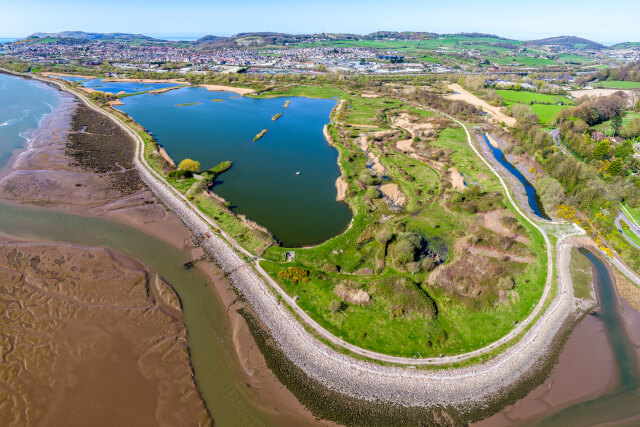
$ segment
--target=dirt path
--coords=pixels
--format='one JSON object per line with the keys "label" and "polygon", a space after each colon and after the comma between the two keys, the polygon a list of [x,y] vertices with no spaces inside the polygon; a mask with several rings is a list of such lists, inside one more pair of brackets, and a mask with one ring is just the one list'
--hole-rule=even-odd
{"label": "dirt path", "polygon": [[446,96],[448,99],[464,101],[468,103],[482,108],[486,112],[490,114],[499,122],[503,122],[509,127],[515,126],[516,121],[513,117],[509,117],[501,111],[500,107],[496,107],[489,104],[488,103],[462,88],[459,84],[451,84],[448,88],[458,93]]}

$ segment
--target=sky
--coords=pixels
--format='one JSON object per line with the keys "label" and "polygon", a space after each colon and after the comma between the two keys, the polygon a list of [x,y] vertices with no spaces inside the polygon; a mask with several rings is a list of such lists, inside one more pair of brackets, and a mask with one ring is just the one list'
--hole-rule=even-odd
{"label": "sky", "polygon": [[604,44],[610,44],[627,41],[640,41],[637,19],[640,15],[640,0],[619,0],[610,6],[600,0],[537,0],[533,2],[494,0],[477,1],[467,0],[386,0],[326,0],[311,2],[303,0],[243,0],[239,1],[201,0],[168,1],[114,0],[95,2],[80,0],[36,0],[26,1],[0,0],[0,37],[24,37],[35,32],[55,32],[68,30],[139,33],[155,37],[174,36],[230,35],[242,32],[269,31],[291,33],[345,32],[363,34],[381,30],[398,31],[425,31],[441,33],[480,32],[523,40],[562,35],[573,35],[588,38]]}

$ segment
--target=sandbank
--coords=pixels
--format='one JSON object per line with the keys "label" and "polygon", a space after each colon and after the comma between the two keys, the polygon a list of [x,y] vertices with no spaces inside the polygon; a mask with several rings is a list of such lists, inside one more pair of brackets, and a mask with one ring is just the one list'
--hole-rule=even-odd
{"label": "sandbank", "polygon": [[197,85],[197,87],[203,87],[210,91],[219,91],[237,93],[235,94],[244,95],[251,94],[256,92],[255,90],[248,88],[244,88],[228,86],[218,85],[205,84]]}
{"label": "sandbank", "polygon": [[500,122],[504,122],[508,126],[514,126],[516,123],[516,119],[505,114],[501,111],[500,107],[493,106],[464,89],[458,84],[450,84],[448,88],[458,93],[447,95],[446,98],[454,100],[464,101],[475,106],[481,107],[485,112],[489,113]]}
{"label": "sandbank", "polygon": [[346,197],[346,192],[348,188],[348,185],[341,176],[336,179],[336,180],[335,184],[337,191],[336,201],[344,201]]}

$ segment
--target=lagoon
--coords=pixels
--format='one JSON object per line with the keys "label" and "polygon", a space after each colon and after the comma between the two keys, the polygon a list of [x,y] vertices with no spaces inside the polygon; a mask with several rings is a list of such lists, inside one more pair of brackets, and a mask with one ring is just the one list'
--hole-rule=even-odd
{"label": "lagoon", "polygon": [[[336,201],[335,181],[341,175],[337,163],[338,152],[324,138],[322,130],[336,101],[295,97],[264,99],[249,98],[226,92],[213,92],[201,87],[188,87],[159,94],[145,94],[126,98],[124,105],[118,107],[151,132],[157,140],[177,163],[188,157],[200,162],[202,169],[210,168],[225,160],[233,161],[233,167],[215,182],[213,190],[231,203],[231,209],[266,227],[286,246],[304,246],[322,242],[342,232],[347,226],[352,216],[347,204]],[[253,139],[262,129],[268,129],[267,133],[255,143]],[[271,119],[277,113],[283,114],[276,122]],[[285,101],[290,101],[289,108],[284,108]]]}
{"label": "lagoon", "polygon": [[104,92],[116,94],[123,92],[129,94],[178,86],[176,83],[167,83],[163,82],[155,83],[127,82],[111,82],[96,78],[92,79],[81,77],[57,75],[53,74],[52,77],[68,81],[80,83],[83,87]]}

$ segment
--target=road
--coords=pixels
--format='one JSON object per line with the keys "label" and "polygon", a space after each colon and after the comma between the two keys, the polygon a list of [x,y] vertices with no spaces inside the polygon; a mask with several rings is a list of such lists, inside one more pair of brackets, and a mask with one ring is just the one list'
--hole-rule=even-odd
{"label": "road", "polygon": [[619,231],[625,238],[627,242],[638,249],[640,249],[640,245],[635,241],[629,237],[622,227],[622,222],[626,223],[629,227],[629,231],[637,236],[640,241],[640,226],[633,217],[623,205],[615,219],[615,224]]}
{"label": "road", "polygon": [[549,133],[552,137],[555,144],[565,155],[570,156],[572,156],[571,155],[565,147],[560,141],[560,133],[559,129],[555,129],[549,132]]}

